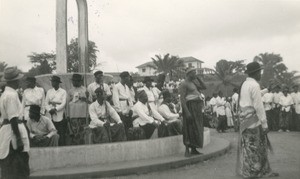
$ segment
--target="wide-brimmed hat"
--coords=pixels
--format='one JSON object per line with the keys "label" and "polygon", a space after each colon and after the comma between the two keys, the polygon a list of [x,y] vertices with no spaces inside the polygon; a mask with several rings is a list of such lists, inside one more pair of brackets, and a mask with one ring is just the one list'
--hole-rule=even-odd
{"label": "wide-brimmed hat", "polygon": [[55,81],[61,83],[62,83],[60,77],[56,76],[52,76],[51,81]]}
{"label": "wide-brimmed hat", "polygon": [[29,112],[30,113],[40,114],[41,108],[40,106],[36,105],[30,105]]}
{"label": "wide-brimmed hat", "polygon": [[19,69],[16,68],[18,67],[7,67],[4,71],[3,78],[2,76],[2,81],[12,81],[20,79],[25,75],[21,74],[21,73]]}
{"label": "wide-brimmed hat", "polygon": [[143,81],[143,83],[149,82],[153,82],[154,80],[153,79],[149,77],[145,77]]}
{"label": "wide-brimmed hat", "polygon": [[258,71],[264,68],[257,62],[252,62],[248,64],[247,64],[245,73],[248,74],[248,75]]}
{"label": "wide-brimmed hat", "polygon": [[82,75],[78,74],[73,74],[72,76],[72,80],[75,81],[81,81],[82,79]]}
{"label": "wide-brimmed hat", "polygon": [[189,68],[187,69],[186,70],[186,74],[187,74],[193,71],[196,71],[196,68]]}

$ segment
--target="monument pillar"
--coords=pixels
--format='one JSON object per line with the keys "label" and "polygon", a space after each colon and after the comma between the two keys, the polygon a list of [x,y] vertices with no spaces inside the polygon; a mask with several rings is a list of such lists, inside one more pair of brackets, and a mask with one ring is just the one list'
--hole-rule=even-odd
{"label": "monument pillar", "polygon": [[56,0],[56,69],[57,73],[67,73],[67,0]]}

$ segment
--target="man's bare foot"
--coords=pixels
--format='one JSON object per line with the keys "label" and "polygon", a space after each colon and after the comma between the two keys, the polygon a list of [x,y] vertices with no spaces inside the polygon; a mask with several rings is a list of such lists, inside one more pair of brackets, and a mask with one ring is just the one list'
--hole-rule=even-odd
{"label": "man's bare foot", "polygon": [[188,147],[187,147],[185,151],[185,157],[190,157],[191,155],[191,154]]}
{"label": "man's bare foot", "polygon": [[202,155],[202,153],[201,153],[194,148],[191,149],[191,154],[194,155]]}

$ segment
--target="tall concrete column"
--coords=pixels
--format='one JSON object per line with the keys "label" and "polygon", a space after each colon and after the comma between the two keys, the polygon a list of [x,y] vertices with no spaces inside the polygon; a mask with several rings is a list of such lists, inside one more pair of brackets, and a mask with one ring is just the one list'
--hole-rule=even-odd
{"label": "tall concrete column", "polygon": [[56,0],[56,69],[57,73],[67,73],[67,0]]}
{"label": "tall concrete column", "polygon": [[79,72],[86,73],[90,72],[89,71],[88,62],[89,58],[88,53],[88,13],[87,4],[86,0],[76,0],[78,8],[78,41],[79,53],[79,57],[80,65]]}

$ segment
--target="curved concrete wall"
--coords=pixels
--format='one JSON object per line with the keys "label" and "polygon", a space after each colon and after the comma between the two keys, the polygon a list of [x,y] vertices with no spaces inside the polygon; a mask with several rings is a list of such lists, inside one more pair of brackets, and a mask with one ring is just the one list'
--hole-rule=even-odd
{"label": "curved concrete wall", "polygon": [[[102,164],[102,163],[106,165],[110,163],[127,161],[140,160],[172,155],[184,152],[185,148],[182,142],[182,135],[176,136],[161,138],[147,140],[131,141],[115,143],[100,144],[90,145],[72,146],[47,148],[32,148],[30,151],[30,165],[31,171],[46,170],[57,168],[73,167],[80,166],[86,166],[98,164]],[[205,128],[204,137],[204,146],[210,143],[210,133],[209,129]]]}

